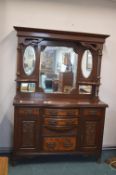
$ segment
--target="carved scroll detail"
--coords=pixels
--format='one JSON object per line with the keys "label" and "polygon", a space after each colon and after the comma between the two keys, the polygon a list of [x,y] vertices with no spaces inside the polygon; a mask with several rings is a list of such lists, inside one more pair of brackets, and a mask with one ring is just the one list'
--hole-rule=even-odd
{"label": "carved scroll detail", "polygon": [[41,38],[34,38],[28,37],[30,38],[24,38],[20,39],[19,44],[22,44],[26,46],[29,45],[36,45],[40,43],[40,42],[44,40]]}
{"label": "carved scroll detail", "polygon": [[91,49],[96,51],[100,49],[101,51],[101,45],[99,44],[95,44],[83,42],[80,42],[82,46],[87,47],[85,48]]}
{"label": "carved scroll detail", "polygon": [[102,54],[102,49],[100,47],[98,50],[98,56],[100,56],[101,58]]}

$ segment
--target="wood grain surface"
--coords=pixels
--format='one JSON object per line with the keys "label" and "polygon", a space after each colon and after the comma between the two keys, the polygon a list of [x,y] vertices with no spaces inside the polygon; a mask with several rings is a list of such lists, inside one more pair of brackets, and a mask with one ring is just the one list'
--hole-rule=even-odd
{"label": "wood grain surface", "polygon": [[8,158],[6,157],[0,157],[0,175],[8,175]]}

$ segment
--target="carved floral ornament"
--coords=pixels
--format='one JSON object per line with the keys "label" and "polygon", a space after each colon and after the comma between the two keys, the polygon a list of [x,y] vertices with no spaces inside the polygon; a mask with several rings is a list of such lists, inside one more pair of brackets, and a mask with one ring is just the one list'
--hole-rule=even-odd
{"label": "carved floral ornament", "polygon": [[[44,40],[43,38],[39,38],[35,37],[36,38],[26,37],[22,37],[24,38],[20,38],[19,41],[19,45],[21,46],[22,45],[26,46],[30,45],[34,45],[34,46],[39,44],[40,43]],[[98,51],[98,55],[101,56],[102,56],[102,51],[103,47],[102,44],[96,43],[90,43],[84,42],[80,42],[80,44],[88,49],[91,49],[95,51]],[[77,52],[76,48],[73,48],[75,52]]]}

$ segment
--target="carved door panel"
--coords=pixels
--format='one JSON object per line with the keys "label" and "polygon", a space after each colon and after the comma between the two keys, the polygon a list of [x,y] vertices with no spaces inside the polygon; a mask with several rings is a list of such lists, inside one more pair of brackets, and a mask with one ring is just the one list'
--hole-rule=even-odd
{"label": "carved door panel", "polygon": [[15,141],[16,149],[20,150],[21,151],[25,151],[30,152],[35,151],[38,149],[39,137],[38,139],[39,129],[38,117],[40,116],[37,116],[38,112],[37,114],[36,110],[34,114],[34,109],[29,108],[31,109],[26,108],[26,109],[20,108],[22,109],[17,109],[17,115],[15,117]]}
{"label": "carved door panel", "polygon": [[81,123],[82,121],[81,137],[81,149],[84,151],[90,151],[94,150],[92,151],[99,150],[101,148],[102,144],[103,127],[103,116],[102,118],[99,116],[83,116],[82,120]]}

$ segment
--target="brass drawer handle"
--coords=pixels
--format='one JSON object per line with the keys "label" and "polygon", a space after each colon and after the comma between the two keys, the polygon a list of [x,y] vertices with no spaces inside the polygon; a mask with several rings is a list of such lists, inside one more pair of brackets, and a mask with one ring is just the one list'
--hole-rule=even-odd
{"label": "brass drawer handle", "polygon": [[73,145],[74,144],[68,143],[64,143],[64,147],[72,147]]}
{"label": "brass drawer handle", "polygon": [[51,120],[47,122],[49,123],[47,124],[52,125],[56,125],[57,123],[57,121]]}
{"label": "brass drawer handle", "polygon": [[56,145],[56,143],[50,142],[52,143],[47,143],[48,148],[54,148]]}
{"label": "brass drawer handle", "polygon": [[63,132],[74,129],[76,126],[75,125],[71,126],[61,126],[57,127],[59,126],[49,125],[45,125],[46,128],[50,130],[59,131],[59,132],[62,131]]}
{"label": "brass drawer handle", "polygon": [[76,119],[70,120],[72,119],[66,120],[68,119],[64,119],[58,120],[60,119],[56,120],[58,119],[50,119],[52,120],[47,120],[48,124],[53,125],[66,126],[70,126],[78,124],[78,120]]}

